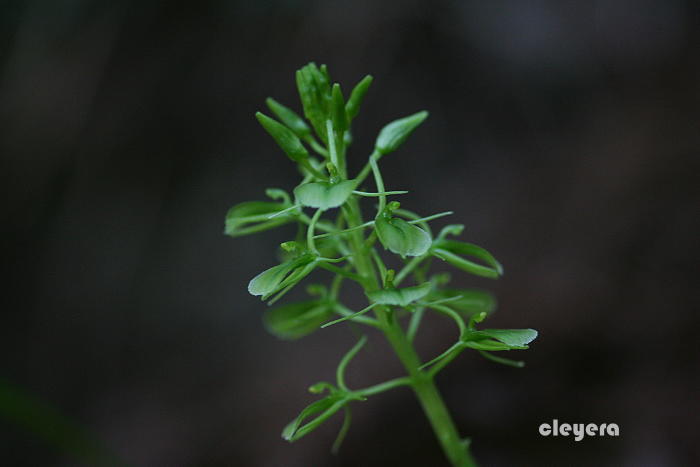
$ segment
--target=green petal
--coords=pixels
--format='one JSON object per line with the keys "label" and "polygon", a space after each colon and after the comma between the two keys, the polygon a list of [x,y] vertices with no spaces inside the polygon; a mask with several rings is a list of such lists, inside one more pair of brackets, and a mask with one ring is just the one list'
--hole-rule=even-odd
{"label": "green petal", "polygon": [[380,132],[376,141],[375,148],[382,154],[386,154],[392,152],[398,148],[408,137],[428,116],[428,112],[422,111],[407,117],[393,121],[385,126]]}
{"label": "green petal", "polygon": [[[291,442],[295,441],[313,430],[306,431],[302,433],[298,433],[302,423],[309,417],[321,412],[327,411],[333,408],[334,404],[338,403],[338,396],[329,396],[311,404],[302,410],[302,412],[291,422],[285,427],[282,433],[282,437],[286,440]],[[340,409],[342,406],[337,408],[334,412]]]}
{"label": "green petal", "polygon": [[375,228],[381,242],[385,248],[403,257],[408,256],[419,256],[427,252],[431,245],[431,241],[430,237],[424,230],[401,219],[396,217],[389,217],[385,215],[380,215],[375,222]]}
{"label": "green petal", "polygon": [[268,217],[289,207],[283,203],[250,201],[238,204],[233,207],[227,212],[225,222],[225,234],[234,237],[240,236],[273,228],[285,224],[294,220],[296,215],[292,212],[285,213],[270,219]]}
{"label": "green petal", "polygon": [[488,329],[484,330],[476,331],[480,334],[497,340],[507,345],[516,346],[524,346],[536,339],[538,332],[533,329]]}
{"label": "green petal", "polygon": [[[432,252],[434,256],[446,261],[453,265],[465,271],[479,276],[491,278],[497,278],[503,274],[503,269],[500,263],[486,250],[476,245],[468,243],[450,240],[440,240],[435,242]],[[486,265],[479,264],[464,258],[460,255],[470,256],[478,259],[486,263]]]}
{"label": "green petal", "polygon": [[533,341],[538,335],[537,331],[533,329],[485,329],[487,330],[473,331],[466,334],[463,339],[464,345],[479,350],[514,350],[527,349],[529,343]]}
{"label": "green petal", "polygon": [[355,180],[348,180],[337,183],[319,182],[307,183],[299,186],[293,191],[298,201],[305,206],[326,210],[340,206],[344,203],[352,193],[356,184]]}
{"label": "green petal", "polygon": [[291,340],[303,337],[313,332],[334,313],[329,303],[317,300],[311,300],[302,302],[289,304],[271,309],[266,311],[263,319],[266,329],[272,334],[281,339],[287,339]]}
{"label": "green petal", "polygon": [[417,286],[401,288],[394,288],[378,290],[367,293],[368,298],[375,303],[387,305],[406,306],[413,302],[421,299],[429,293],[432,287],[431,283],[427,282]]}
{"label": "green petal", "polygon": [[287,276],[298,268],[308,264],[314,260],[314,255],[307,254],[273,267],[266,270],[254,277],[250,282],[248,288],[249,293],[255,296],[261,296],[264,298],[276,292],[284,285],[283,282]]}

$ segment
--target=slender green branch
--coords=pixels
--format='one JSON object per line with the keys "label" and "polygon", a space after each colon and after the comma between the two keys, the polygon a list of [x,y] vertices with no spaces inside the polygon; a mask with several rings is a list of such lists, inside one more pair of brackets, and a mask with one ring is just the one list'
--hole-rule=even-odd
{"label": "slender green branch", "polygon": [[404,190],[394,191],[389,191],[377,193],[372,193],[354,190],[353,194],[366,197],[377,197],[391,195],[397,195],[406,194],[410,192]]}
{"label": "slender green branch", "polygon": [[322,328],[326,328],[333,325],[346,321],[355,319],[368,312],[374,308],[378,304],[374,303],[367,307],[357,312],[351,314],[342,318],[327,322],[320,326]]}
{"label": "slender green branch", "polygon": [[334,306],[334,311],[343,316],[349,318],[350,321],[382,329],[377,320],[366,316],[359,316],[354,312],[348,309],[340,303],[336,303]]}
{"label": "slender green branch", "polygon": [[359,186],[368,176],[372,169],[371,164],[371,160],[374,159],[377,161],[381,158],[381,153],[375,149],[371,155],[369,156],[368,160],[361,170],[358,174],[356,178],[355,178]]}
{"label": "slender green branch", "polygon": [[396,275],[393,283],[397,286],[424,260],[429,256],[427,255],[418,256],[412,257],[400,271]]}
{"label": "slender green branch", "polygon": [[313,136],[314,135],[309,134],[309,135],[306,139],[306,141],[312,149],[318,153],[320,155],[325,158],[328,158],[329,156],[327,149],[320,145],[317,141]]}
{"label": "slender green branch", "polygon": [[[342,284],[345,278],[345,274],[336,274],[333,279],[331,285],[329,293],[329,297],[334,300],[338,297]],[[342,270],[349,272],[351,272],[346,270],[347,266]]]}
{"label": "slender green branch", "polygon": [[378,252],[373,248],[372,247],[370,251],[379,272],[380,277],[385,277],[387,273],[387,268],[380,256]]}
{"label": "slender green branch", "polygon": [[409,224],[423,223],[443,217],[448,216],[454,214],[454,212],[452,211],[446,211],[429,216],[408,221]]}
{"label": "slender green branch", "polygon": [[518,361],[494,355],[486,351],[480,350],[479,351],[480,354],[487,359],[501,364],[518,368],[522,368],[526,365],[524,361]]}
{"label": "slender green branch", "polygon": [[319,254],[316,248],[314,238],[314,233],[316,224],[321,215],[323,211],[321,209],[317,209],[308,226],[307,233],[307,246],[310,251],[315,254]]}
{"label": "slender green branch", "polygon": [[360,284],[365,283],[362,277],[352,272],[342,268],[333,265],[325,261],[319,262],[319,267],[323,268],[338,275],[338,276],[347,278],[352,280]]}
{"label": "slender green branch", "polygon": [[442,313],[448,316],[454,320],[458,327],[459,331],[459,335],[460,339],[467,333],[467,327],[460,315],[456,312],[448,307],[438,304],[432,303],[428,303],[424,305]]}
{"label": "slender green branch", "polygon": [[407,331],[407,337],[411,343],[413,342],[417,333],[423,317],[424,315],[424,311],[423,307],[418,309],[412,313],[411,317]]}
{"label": "slender green branch", "polygon": [[370,221],[365,223],[358,226],[353,227],[342,230],[337,230],[324,234],[320,234],[315,236],[316,239],[347,233],[363,229],[370,226],[374,225],[374,221]]}
{"label": "slender green branch", "polygon": [[345,382],[345,370],[350,362],[357,354],[367,342],[367,336],[363,336],[346,354],[341,360],[337,368],[336,374],[336,378],[337,384],[339,388],[346,392],[350,391]]}
{"label": "slender green branch", "polygon": [[[329,233],[333,233],[336,232],[336,229],[332,227],[328,226],[324,223],[320,222],[315,225],[315,229],[317,229],[325,231]],[[311,218],[310,218],[306,215],[302,213],[298,217],[300,221],[307,225],[311,225]]]}
{"label": "slender green branch", "polygon": [[456,358],[465,348],[460,342],[451,348],[450,353],[440,360],[433,366],[429,369],[429,374],[431,378],[435,377],[438,373]]}
{"label": "slender green branch", "polygon": [[350,408],[346,405],[344,408],[344,420],[340,430],[332,446],[331,451],[333,454],[337,454],[341,445],[345,438],[350,427],[352,418]]}
{"label": "slender green branch", "polygon": [[358,390],[353,391],[354,393],[364,397],[375,395],[398,387],[405,386],[410,386],[412,382],[411,378],[407,377],[400,377],[371,386]]}
{"label": "slender green branch", "polygon": [[301,205],[297,204],[270,215],[267,215],[266,219],[272,219],[278,216],[286,213],[295,209],[297,209],[301,207]]}
{"label": "slender green branch", "polygon": [[[374,177],[378,193],[384,193],[385,191],[383,179],[375,158],[371,156],[370,163]],[[386,205],[386,194],[380,194],[379,199],[379,204],[378,211],[381,213]]]}

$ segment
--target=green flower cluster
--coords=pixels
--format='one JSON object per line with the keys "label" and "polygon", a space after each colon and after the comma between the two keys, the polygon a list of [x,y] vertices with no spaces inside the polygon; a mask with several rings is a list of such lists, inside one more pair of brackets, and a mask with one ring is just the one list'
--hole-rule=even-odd
{"label": "green flower cluster", "polygon": [[[368,75],[355,86],[346,101],[339,84],[333,84],[326,67],[311,63],[296,72],[296,80],[305,118],[271,98],[267,99],[267,106],[276,119],[259,112],[255,115],[262,126],[301,173],[302,181],[289,193],[279,189],[267,189],[269,201],[245,202],[232,207],[226,215],[225,234],[235,237],[250,234],[292,223],[298,225],[296,238],[281,245],[282,262],[258,274],[249,282],[248,291],[273,304],[319,268],[331,271],[335,276],[329,285],[310,284],[307,289],[310,299],[269,309],[264,314],[265,327],[281,339],[298,339],[324,327],[347,321],[375,328],[383,333],[406,368],[407,376],[377,384],[368,388],[351,390],[345,383],[345,369],[367,340],[365,336],[343,358],[336,372],[336,384],[320,382],[310,388],[312,393],[326,395],[303,410],[283,431],[283,437],[291,442],[300,439],[340,410],[346,414],[334,451],[349,429],[351,403],[399,386],[410,386],[420,400],[447,457],[453,465],[474,465],[467,446],[459,436],[434,384],[435,375],[465,349],[475,349],[483,356],[499,363],[520,367],[523,363],[496,356],[490,352],[527,349],[538,333],[531,329],[479,329],[475,328],[495,309],[495,299],[487,291],[449,288],[447,274],[429,274],[432,260],[442,260],[467,273],[488,278],[498,278],[503,272],[501,265],[489,252],[476,245],[448,238],[462,233],[463,225],[447,225],[435,237],[428,222],[453,213],[449,211],[424,217],[401,207],[399,202],[388,199],[408,192],[386,190],[379,162],[385,156],[396,151],[425,120],[429,114],[424,111],[391,122],[379,131],[374,149],[362,169],[353,177],[349,177],[346,162],[347,149],[352,143],[352,123],[372,82]],[[438,356],[424,363],[413,348],[413,342],[426,312],[434,312],[452,319],[460,332],[457,341]],[[350,310],[340,299],[341,287],[349,282],[356,283],[364,292],[369,305],[358,311]],[[360,203],[363,198],[375,198],[376,210],[368,221],[364,220]],[[387,267],[378,245],[397,256],[398,272]],[[362,188],[371,173],[377,190],[369,193]],[[411,277],[415,285],[400,287],[401,282]]]}

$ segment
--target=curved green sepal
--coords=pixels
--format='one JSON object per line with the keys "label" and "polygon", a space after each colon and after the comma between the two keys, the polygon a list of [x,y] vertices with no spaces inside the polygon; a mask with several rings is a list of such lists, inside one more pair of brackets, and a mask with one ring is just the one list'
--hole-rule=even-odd
{"label": "curved green sepal", "polygon": [[268,269],[259,274],[252,279],[248,286],[248,290],[251,295],[260,296],[265,300],[271,295],[289,285],[298,282],[310,272],[306,266],[314,262],[316,255],[305,254],[304,255]]}
{"label": "curved green sepal", "polygon": [[[343,398],[340,394],[331,394],[325,398],[311,404],[302,410],[300,414],[285,427],[282,432],[282,437],[289,442],[293,442],[313,431],[322,423],[329,418],[347,404],[348,400]],[[318,416],[306,424],[302,426],[302,423],[308,418],[319,413]]]}
{"label": "curved green sepal", "polygon": [[[497,278],[503,274],[503,269],[500,263],[486,250],[476,245],[468,243],[451,240],[446,240],[442,239],[434,243],[432,250],[433,255],[449,263],[458,268],[475,275],[490,278]],[[479,264],[464,258],[461,255],[474,257],[486,263],[486,265]]]}

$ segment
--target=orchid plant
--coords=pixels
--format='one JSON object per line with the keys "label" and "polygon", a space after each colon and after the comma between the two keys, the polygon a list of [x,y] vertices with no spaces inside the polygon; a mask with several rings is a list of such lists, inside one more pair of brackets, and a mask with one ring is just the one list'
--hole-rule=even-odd
{"label": "orchid plant", "polygon": [[[373,77],[365,76],[345,98],[338,83],[332,84],[326,65],[309,64],[297,71],[296,82],[306,120],[292,110],[269,97],[265,103],[276,119],[258,111],[257,120],[301,173],[302,179],[290,194],[281,189],[267,188],[268,201],[245,202],[232,207],[226,215],[225,234],[237,237],[291,224],[298,226],[295,238],[281,244],[282,263],[257,274],[249,283],[248,292],[273,305],[319,268],[332,272],[333,278],[328,285],[311,284],[306,287],[309,299],[266,309],[263,320],[268,331],[282,339],[298,339],[329,326],[350,322],[376,330],[386,338],[406,370],[406,375],[363,388],[350,388],[344,379],[347,366],[369,339],[365,334],[340,360],[333,382],[318,382],[308,389],[320,398],[302,410],[282,431],[282,437],[292,443],[307,435],[340,411],[345,417],[332,450],[337,451],[350,426],[352,406],[376,394],[403,386],[410,387],[417,397],[451,466],[476,466],[469,450],[469,441],[460,436],[436,386],[436,375],[466,349],[472,349],[491,361],[520,368],[524,363],[497,356],[497,352],[527,349],[538,333],[531,329],[482,329],[480,325],[496,306],[492,295],[482,290],[449,288],[447,274],[430,274],[431,263],[437,259],[473,275],[495,279],[504,273],[500,264],[486,249],[452,238],[461,235],[464,225],[447,225],[435,236],[429,222],[452,214],[450,210],[425,217],[404,208],[393,198],[408,192],[386,189],[379,163],[382,158],[397,151],[429,114],[424,111],[393,121],[380,130],[373,151],[358,174],[349,177],[346,156],[353,139],[351,129]],[[437,313],[451,319],[459,332],[456,341],[435,357],[424,361],[413,346],[425,313]],[[342,287],[353,283],[362,289],[368,305],[356,311],[342,303],[340,295]],[[364,198],[372,198],[375,209],[365,221],[360,202]],[[371,174],[376,190],[366,191],[365,185]],[[394,270],[385,264],[390,261],[398,265]]]}

